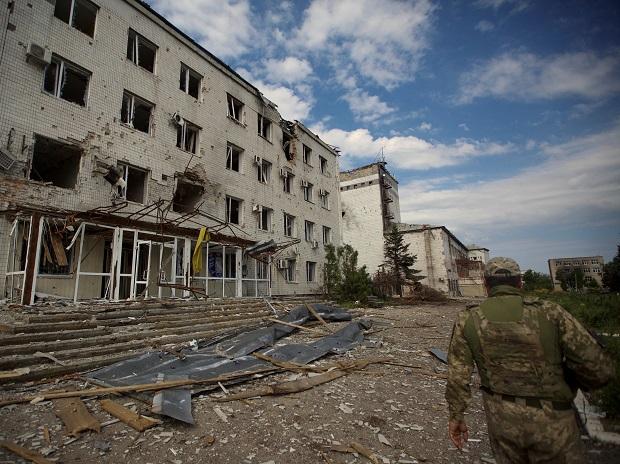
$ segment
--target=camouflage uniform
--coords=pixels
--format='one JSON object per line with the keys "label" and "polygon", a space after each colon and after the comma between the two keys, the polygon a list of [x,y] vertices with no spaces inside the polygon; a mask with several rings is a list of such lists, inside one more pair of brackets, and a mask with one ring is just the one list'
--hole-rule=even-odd
{"label": "camouflage uniform", "polygon": [[[547,301],[522,297],[520,291],[513,287],[500,285],[492,289],[490,297],[481,304],[459,312],[453,331],[448,357],[449,370],[446,394],[451,420],[463,421],[465,411],[471,398],[470,382],[474,361],[479,371],[490,441],[498,464],[530,463],[567,464],[584,462],[583,448],[571,403],[577,387],[585,390],[602,386],[613,376],[613,364],[587,330],[559,305]],[[487,269],[493,272],[498,270],[491,261]]]}

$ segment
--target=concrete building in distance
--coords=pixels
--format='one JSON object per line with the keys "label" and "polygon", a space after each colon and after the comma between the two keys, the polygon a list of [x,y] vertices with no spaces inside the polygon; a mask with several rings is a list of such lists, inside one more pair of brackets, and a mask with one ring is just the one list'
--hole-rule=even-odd
{"label": "concrete building in distance", "polygon": [[350,244],[358,251],[358,261],[360,265],[365,265],[371,275],[377,272],[384,259],[384,234],[390,230],[393,224],[400,222],[400,211],[397,180],[388,172],[385,162],[377,162],[368,165],[340,173],[340,194],[342,205],[342,242]]}
{"label": "concrete building in distance", "polygon": [[29,304],[37,293],[78,300],[97,298],[113,300],[149,297],[179,297],[193,293],[232,297],[319,293],[325,243],[340,244],[340,208],[337,152],[299,122],[283,120],[275,104],[266,99],[258,89],[140,0],[58,0],[54,1],[12,2],[2,12],[7,27],[0,77],[0,297]]}
{"label": "concrete building in distance", "polygon": [[586,283],[593,281],[597,282],[599,286],[602,286],[602,280],[604,261],[603,256],[591,256],[588,257],[554,258],[548,260],[550,276],[553,282],[554,290],[561,290],[561,283],[558,279],[558,273],[564,270],[569,272],[574,270],[579,269],[583,272]]}
{"label": "concrete building in distance", "polygon": [[489,259],[489,249],[483,247],[479,247],[478,245],[473,244],[467,246],[468,252],[467,254],[469,259],[480,262],[485,266]]}

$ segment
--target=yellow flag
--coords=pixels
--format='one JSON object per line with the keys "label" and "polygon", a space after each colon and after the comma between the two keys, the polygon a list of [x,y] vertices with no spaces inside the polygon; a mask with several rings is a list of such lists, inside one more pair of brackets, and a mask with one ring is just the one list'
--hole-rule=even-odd
{"label": "yellow flag", "polygon": [[202,266],[202,244],[210,241],[210,235],[207,231],[206,227],[202,227],[200,230],[192,258],[192,263],[193,273],[196,274],[200,273]]}

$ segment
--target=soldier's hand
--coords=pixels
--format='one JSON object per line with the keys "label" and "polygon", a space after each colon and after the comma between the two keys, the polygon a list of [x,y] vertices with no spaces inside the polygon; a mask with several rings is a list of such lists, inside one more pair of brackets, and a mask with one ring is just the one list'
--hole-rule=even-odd
{"label": "soldier's hand", "polygon": [[462,449],[464,445],[468,440],[468,431],[465,421],[449,420],[449,435],[451,440],[456,447],[460,450]]}

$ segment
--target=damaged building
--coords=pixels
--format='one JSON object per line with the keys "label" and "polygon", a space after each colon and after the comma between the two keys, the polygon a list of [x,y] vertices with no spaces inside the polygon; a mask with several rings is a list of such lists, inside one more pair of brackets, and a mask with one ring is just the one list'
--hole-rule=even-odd
{"label": "damaged building", "polygon": [[137,0],[58,0],[32,3],[12,2],[0,12],[7,29],[0,79],[0,292],[9,301],[30,304],[40,295],[78,300],[91,299],[113,300],[198,295],[217,297],[244,297],[319,293],[325,243],[339,244],[340,211],[337,152],[299,122],[283,120],[275,104],[264,97],[258,89],[144,3]]}
{"label": "damaged building", "polygon": [[409,251],[418,257],[414,268],[421,271],[421,283],[452,296],[484,296],[486,292],[483,279],[484,264],[488,258],[488,249],[476,246],[469,249],[448,229],[444,226],[417,225],[401,223],[398,187],[398,181],[386,168],[387,163],[382,161],[340,173],[340,193],[342,201],[342,241],[349,244],[358,251],[358,260],[361,265],[365,265],[371,275],[377,272],[384,263],[384,237],[395,225],[403,235],[404,242],[409,245]]}

